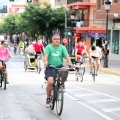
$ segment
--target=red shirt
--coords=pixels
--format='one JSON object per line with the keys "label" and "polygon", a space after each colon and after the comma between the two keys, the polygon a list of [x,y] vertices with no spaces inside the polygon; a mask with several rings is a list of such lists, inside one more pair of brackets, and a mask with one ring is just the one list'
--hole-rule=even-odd
{"label": "red shirt", "polygon": [[34,47],[36,54],[37,52],[41,52],[41,51],[43,48],[44,47],[43,44],[40,44],[36,43],[35,42]]}
{"label": "red shirt", "polygon": [[82,54],[82,51],[86,48],[82,45],[78,45],[76,46],[77,52],[78,54]]}

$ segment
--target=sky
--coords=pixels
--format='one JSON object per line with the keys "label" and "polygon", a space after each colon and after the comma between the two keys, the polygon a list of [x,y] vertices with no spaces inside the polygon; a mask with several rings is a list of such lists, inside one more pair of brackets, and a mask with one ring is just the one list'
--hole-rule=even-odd
{"label": "sky", "polygon": [[8,4],[19,3],[17,4],[21,3],[21,4],[26,2],[26,0],[13,0],[16,2],[11,2],[8,0],[0,0],[0,7],[4,5],[10,5]]}

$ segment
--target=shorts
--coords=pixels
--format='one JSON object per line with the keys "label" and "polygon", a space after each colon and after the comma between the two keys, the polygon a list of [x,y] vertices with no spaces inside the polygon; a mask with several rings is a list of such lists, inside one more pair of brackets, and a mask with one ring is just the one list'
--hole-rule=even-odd
{"label": "shorts", "polygon": [[[53,77],[54,80],[57,76],[56,76],[58,72],[55,68],[51,67],[47,67],[45,71],[45,79],[47,80],[48,77]],[[63,81],[66,81],[68,76],[68,71],[62,71],[61,70],[60,75]],[[56,68],[62,68],[64,66],[62,65],[61,65]]]}
{"label": "shorts", "polygon": [[35,57],[36,60],[37,58],[38,55],[36,54],[41,54],[41,52],[36,52]]}

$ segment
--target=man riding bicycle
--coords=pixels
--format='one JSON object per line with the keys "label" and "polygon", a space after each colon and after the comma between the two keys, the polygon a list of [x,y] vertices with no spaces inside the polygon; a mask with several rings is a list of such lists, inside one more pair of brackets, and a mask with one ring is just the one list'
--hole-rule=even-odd
{"label": "man riding bicycle", "polygon": [[22,39],[19,43],[19,54],[21,54],[21,52],[24,52],[24,42],[23,44]]}
{"label": "man riding bicycle", "polygon": [[44,47],[40,38],[38,38],[36,43],[33,45],[35,53],[36,53],[35,56],[35,64],[37,64],[37,58],[38,54],[42,54],[40,53],[44,52]]}
{"label": "man riding bicycle", "polygon": [[102,55],[100,47],[96,46],[93,45],[90,49],[89,51],[90,63],[90,74],[92,74],[93,62],[93,58],[91,57],[95,57],[96,59],[97,68],[96,69],[96,77],[98,75],[98,71],[100,67],[100,60]]}
{"label": "man riding bicycle", "polygon": [[[47,81],[46,92],[47,92],[46,107],[50,107],[50,96],[52,88],[53,82],[54,82],[53,79],[54,74],[53,70],[54,68],[48,66],[49,64],[54,66],[58,68],[64,67],[63,66],[63,58],[66,58],[67,62],[71,65],[71,61],[67,51],[65,47],[65,45],[64,47],[61,43],[60,45],[60,36],[56,34],[52,37],[52,41],[53,43],[46,46],[44,54],[44,64],[46,67],[45,73],[45,77]],[[62,81],[64,81],[63,79]],[[64,86],[64,83],[63,84]]]}

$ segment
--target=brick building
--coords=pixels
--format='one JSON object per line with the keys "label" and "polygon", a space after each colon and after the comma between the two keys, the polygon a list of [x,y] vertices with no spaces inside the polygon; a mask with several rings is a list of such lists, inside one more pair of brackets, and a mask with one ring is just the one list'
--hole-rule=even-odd
{"label": "brick building", "polygon": [[[109,17],[108,24],[108,42],[110,49],[110,56],[109,56],[111,60],[120,60],[120,0],[110,0],[111,2],[111,8],[108,14],[108,19]],[[99,19],[106,19],[106,13],[104,5],[104,0],[100,0],[98,1],[97,2],[97,7],[96,18]]]}
{"label": "brick building", "polygon": [[[75,20],[73,21],[74,25],[73,23],[73,28],[74,38],[78,38],[75,40],[85,41],[88,47],[89,48],[93,43],[94,42],[98,44],[99,41],[101,45],[102,43],[102,39],[106,38],[105,37],[105,20],[100,20],[96,19],[96,11],[97,5],[96,0],[67,0],[67,5],[68,9],[75,12]],[[99,39],[97,42],[96,39]]]}

